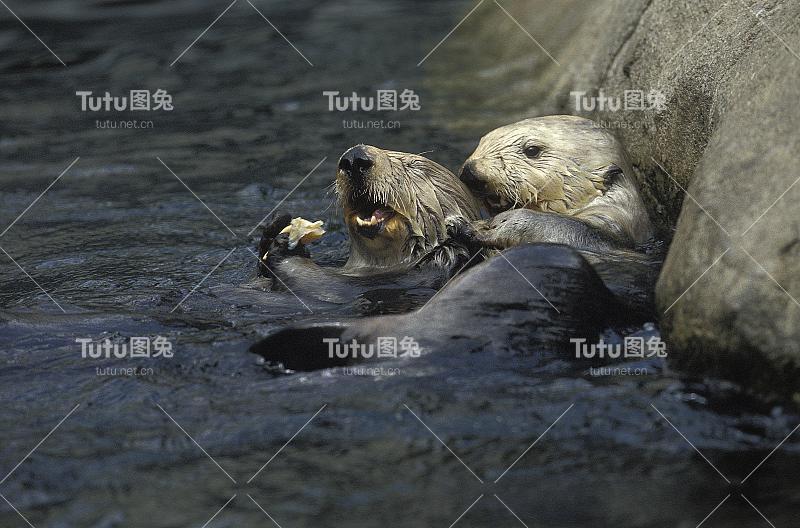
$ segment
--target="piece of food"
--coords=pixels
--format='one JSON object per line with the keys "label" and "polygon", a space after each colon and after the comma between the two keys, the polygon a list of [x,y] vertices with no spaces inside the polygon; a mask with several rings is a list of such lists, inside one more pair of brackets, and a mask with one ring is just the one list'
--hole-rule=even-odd
{"label": "piece of food", "polygon": [[308,244],[318,239],[324,235],[326,231],[322,228],[323,220],[312,222],[299,217],[291,220],[290,225],[284,228],[280,233],[289,235],[289,249],[294,249],[298,243]]}

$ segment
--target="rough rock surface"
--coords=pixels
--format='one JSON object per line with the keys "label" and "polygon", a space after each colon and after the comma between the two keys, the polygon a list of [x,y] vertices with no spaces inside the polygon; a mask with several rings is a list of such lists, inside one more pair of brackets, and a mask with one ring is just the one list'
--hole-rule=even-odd
{"label": "rough rock surface", "polygon": [[[662,328],[674,364],[690,370],[726,376],[770,388],[800,387],[800,215],[796,214],[800,191],[798,162],[800,110],[800,2],[785,0],[757,2],[746,0],[688,2],[676,0],[609,0],[602,2],[506,1],[502,5],[538,41],[534,43],[501,9],[482,8],[451,50],[455,56],[438,67],[463,67],[458,59],[472,52],[481,82],[470,89],[478,97],[497,89],[499,110],[492,117],[499,125],[525,117],[550,113],[582,114],[615,128],[627,147],[655,222],[672,244],[656,290]],[[573,92],[624,98],[625,90],[663,93],[663,109],[592,111],[577,107]]]}

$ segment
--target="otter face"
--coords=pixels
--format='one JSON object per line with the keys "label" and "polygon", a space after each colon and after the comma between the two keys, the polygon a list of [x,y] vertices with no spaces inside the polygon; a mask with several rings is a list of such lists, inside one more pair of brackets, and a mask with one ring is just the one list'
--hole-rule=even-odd
{"label": "otter face", "polygon": [[389,267],[414,262],[446,238],[445,218],[450,215],[460,215],[474,220],[478,215],[478,206],[466,187],[447,169],[426,158],[411,154],[383,150],[373,146],[359,145],[347,151],[340,159],[336,177],[335,188],[344,212],[344,217],[351,239],[351,255],[346,266],[351,268],[368,267]]}
{"label": "otter face", "polygon": [[572,116],[547,116],[522,121],[496,129],[483,137],[474,153],[468,158],[461,170],[460,178],[484,203],[488,211],[493,214],[513,208],[526,208],[572,215],[608,190],[607,173],[612,165],[622,166],[622,152],[614,137],[590,120]]}

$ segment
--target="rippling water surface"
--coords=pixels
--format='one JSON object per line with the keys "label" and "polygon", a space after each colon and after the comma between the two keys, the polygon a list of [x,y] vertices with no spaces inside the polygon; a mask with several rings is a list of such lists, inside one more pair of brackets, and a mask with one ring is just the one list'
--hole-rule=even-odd
{"label": "rippling water surface", "polygon": [[[437,78],[438,62],[451,60],[446,43],[420,67],[416,65],[474,5],[461,1],[332,1],[252,2],[237,1],[174,65],[170,65],[228,5],[228,1],[24,1],[9,5],[67,65],[66,69],[4,8],[0,14],[0,229],[13,224],[0,237],[0,403],[0,518],[3,526],[25,526],[22,515],[37,527],[184,527],[219,526],[283,526],[468,526],[695,526],[729,495],[707,524],[719,526],[764,526],[755,505],[777,526],[791,526],[799,504],[797,441],[789,439],[743,485],[738,483],[791,432],[798,419],[789,407],[757,402],[722,382],[685,380],[650,361],[635,365],[648,370],[648,376],[593,376],[567,363],[533,364],[524,357],[499,357],[489,350],[464,357],[442,350],[413,362],[387,361],[380,377],[330,370],[289,376],[269,373],[247,349],[251,343],[288,322],[325,320],[404,311],[424,302],[432,291],[394,297],[369,295],[343,307],[272,291],[254,275],[256,234],[248,234],[274,208],[325,221],[329,233],[313,250],[318,262],[341,264],[348,244],[329,188],[338,156],[350,145],[362,142],[426,155],[455,170],[501,111],[474,100],[474,115],[451,115],[447,79]],[[423,110],[373,114],[328,112],[324,90],[371,95],[376,89],[415,90]],[[175,345],[173,359],[83,359],[76,338],[126,340],[132,336],[165,336]],[[133,89],[165,90],[174,97],[172,112],[81,112],[76,90],[122,95]],[[401,127],[367,131],[344,128],[342,120],[397,119]],[[152,120],[153,128],[130,130],[98,128],[96,120]],[[467,34],[481,21],[516,32],[502,17],[477,17],[460,28]],[[111,375],[109,368],[152,368],[146,376]],[[463,71],[478,84],[487,82],[480,71]],[[270,26],[271,22],[293,43],[313,67]],[[448,126],[467,119],[472,129]]]}

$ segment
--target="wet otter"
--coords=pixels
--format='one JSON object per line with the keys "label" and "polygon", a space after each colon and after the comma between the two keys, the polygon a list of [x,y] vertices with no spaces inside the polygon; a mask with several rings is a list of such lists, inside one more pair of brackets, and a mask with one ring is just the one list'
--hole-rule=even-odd
{"label": "wet otter", "polygon": [[632,248],[645,243],[654,236],[651,224],[623,148],[613,135],[590,120],[574,116],[556,115],[523,120],[497,129],[485,135],[461,169],[460,178],[483,202],[486,208],[496,218],[480,225],[485,236],[491,236],[506,247],[523,242],[558,242],[577,247],[603,250],[611,247]]}
{"label": "wet otter", "polygon": [[483,137],[474,153],[464,163],[459,176],[481,200],[493,218],[475,221],[454,217],[448,219],[451,236],[476,251],[480,249],[500,250],[524,244],[543,242],[564,244],[577,249],[595,268],[610,290],[633,310],[653,315],[653,291],[663,257],[663,246],[653,239],[653,230],[623,148],[613,135],[590,120],[574,116],[556,115],[524,120],[492,131]]}
{"label": "wet otter", "polygon": [[550,244],[533,244],[510,249],[501,257],[489,259],[456,277],[438,294],[418,310],[407,314],[372,317],[344,323],[305,324],[284,328],[253,345],[250,350],[289,370],[312,370],[343,365],[376,358],[374,352],[371,356],[343,357],[332,354],[328,344],[331,340],[375,346],[379,340],[413,338],[424,354],[443,349],[466,353],[487,351],[502,355],[530,355],[532,364],[550,357],[566,359],[573,346],[569,339],[584,338],[594,343],[603,329],[614,324],[620,307],[592,268],[578,252],[566,246]]}
{"label": "wet otter", "polygon": [[[452,214],[474,219],[478,218],[478,205],[465,186],[449,171],[437,163],[418,155],[389,151],[366,145],[359,145],[347,151],[340,160],[335,183],[336,192],[343,210],[351,241],[351,252],[343,272],[350,274],[369,274],[382,269],[413,265],[436,248],[442,248],[447,236],[445,219]],[[446,265],[453,255],[444,253],[438,262]]]}
{"label": "wet otter", "polygon": [[313,263],[306,248],[300,245],[292,249],[288,247],[286,235],[279,234],[292,218],[288,215],[279,216],[265,229],[259,246],[260,274],[270,277],[276,275],[284,286],[296,288],[326,300],[341,302],[358,294],[365,288],[374,287],[376,275],[399,276],[414,268],[425,269],[426,273],[400,279],[411,288],[414,284],[407,281],[420,281],[427,285],[440,284],[469,257],[469,252],[461,245],[448,240],[446,218],[452,215],[472,221],[479,217],[479,205],[464,184],[452,173],[440,165],[419,155],[390,151],[367,145],[358,145],[345,152],[339,160],[335,188],[348,230],[351,246],[348,260],[342,268],[323,268]]}

